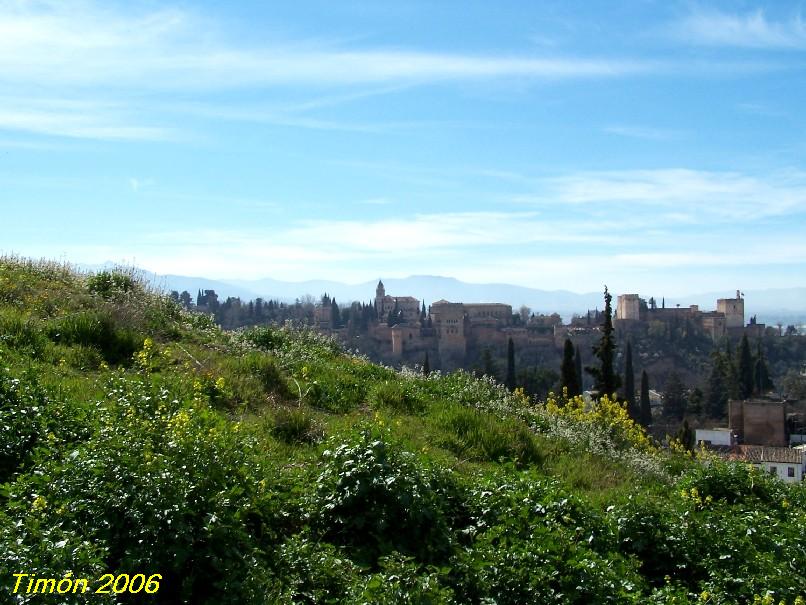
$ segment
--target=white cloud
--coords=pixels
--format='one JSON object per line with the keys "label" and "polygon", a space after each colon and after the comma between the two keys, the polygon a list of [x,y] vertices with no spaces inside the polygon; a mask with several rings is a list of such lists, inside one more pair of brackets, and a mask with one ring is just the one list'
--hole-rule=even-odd
{"label": "white cloud", "polygon": [[647,71],[651,66],[645,61],[457,54],[394,49],[347,50],[277,41],[254,47],[230,43],[216,33],[216,26],[193,14],[175,9],[136,15],[117,13],[85,3],[66,2],[52,4],[0,3],[0,80],[7,82],[26,82],[41,85],[105,86],[113,89],[136,86],[153,90],[197,88],[203,89],[288,84],[341,85],[345,84],[425,82],[456,79],[482,79],[502,77],[549,78],[578,78],[623,76]]}
{"label": "white cloud", "polygon": [[711,10],[697,12],[690,15],[673,26],[672,31],[674,36],[686,42],[703,45],[741,47],[763,49],[777,49],[800,50],[806,49],[806,24],[798,14],[787,20],[775,21],[769,20],[762,10],[740,15]]}
{"label": "white cloud", "polygon": [[99,103],[57,99],[53,100],[8,98],[1,98],[0,103],[0,129],[72,138],[104,140],[132,140],[136,141],[155,140],[168,140],[176,138],[176,134],[165,128],[139,124],[128,116],[126,111],[118,107]]}
{"label": "white cloud", "polygon": [[737,222],[806,211],[806,174],[795,171],[777,173],[764,179],[735,172],[714,172],[683,169],[662,169],[579,173],[547,180],[547,192],[531,201],[541,203],[562,202],[570,204],[589,204],[606,203],[632,205],[661,206],[681,215],[725,222]]}

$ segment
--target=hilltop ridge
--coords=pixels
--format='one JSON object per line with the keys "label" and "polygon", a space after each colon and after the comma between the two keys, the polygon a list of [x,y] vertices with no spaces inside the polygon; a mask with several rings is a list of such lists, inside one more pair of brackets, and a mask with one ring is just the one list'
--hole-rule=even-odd
{"label": "hilltop ridge", "polygon": [[0,270],[0,590],[23,603],[59,602],[56,594],[12,594],[12,573],[29,573],[41,578],[85,577],[95,582],[103,573],[161,575],[159,588],[147,598],[153,603],[675,603],[740,603],[768,593],[790,605],[804,597],[806,493],[743,466],[712,460],[706,466],[681,449],[663,449],[652,443],[618,403],[558,398],[535,402],[494,382],[461,373],[424,375],[421,369],[392,370],[343,351],[335,342],[309,331],[272,326],[225,333],[205,316],[186,312],[130,273],[81,274],[61,264],[2,258]]}

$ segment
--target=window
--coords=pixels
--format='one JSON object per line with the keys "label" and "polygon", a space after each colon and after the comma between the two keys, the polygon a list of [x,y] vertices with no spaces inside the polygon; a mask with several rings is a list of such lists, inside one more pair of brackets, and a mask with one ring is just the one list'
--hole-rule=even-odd
{"label": "window", "polygon": [[789,466],[787,471],[788,475],[787,476],[791,478],[794,478],[795,476],[795,468],[791,466]]}
{"label": "window", "polygon": [[772,465],[769,469],[769,473],[772,475],[777,475],[777,467],[773,466]]}

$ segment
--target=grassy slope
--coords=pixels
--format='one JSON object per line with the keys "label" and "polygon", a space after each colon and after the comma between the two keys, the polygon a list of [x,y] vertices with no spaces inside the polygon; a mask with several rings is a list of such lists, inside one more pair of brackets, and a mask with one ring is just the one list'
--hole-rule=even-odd
{"label": "grassy slope", "polygon": [[269,327],[236,334],[220,332],[207,318],[184,313],[130,276],[86,277],[54,264],[1,259],[0,268],[0,484],[6,512],[0,514],[0,583],[19,570],[45,577],[97,577],[105,571],[163,573],[163,584],[151,602],[410,602],[414,603],[627,602],[742,602],[769,590],[792,603],[804,586],[804,490],[785,488],[744,468],[714,464],[706,471],[682,455],[654,451],[617,411],[595,414],[538,406],[491,383],[460,374],[424,377],[376,366],[311,333]]}

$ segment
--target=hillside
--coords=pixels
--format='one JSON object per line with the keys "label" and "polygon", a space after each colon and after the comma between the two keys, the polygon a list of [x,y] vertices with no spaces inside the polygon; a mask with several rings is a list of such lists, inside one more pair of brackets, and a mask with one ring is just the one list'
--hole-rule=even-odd
{"label": "hillside", "polygon": [[[0,603],[409,603],[413,604],[634,603],[804,603],[806,588],[806,489],[786,486],[745,466],[695,458],[680,449],[662,450],[653,445],[619,406],[604,400],[589,410],[578,400],[537,402],[465,373],[425,375],[378,366],[311,332],[267,326],[238,332],[222,332],[206,316],[187,313],[133,277],[118,273],[81,274],[61,265],[2,257],[0,275]],[[26,593],[29,578],[66,578],[87,579],[90,592],[70,595]],[[121,594],[93,594],[111,573]]]}

